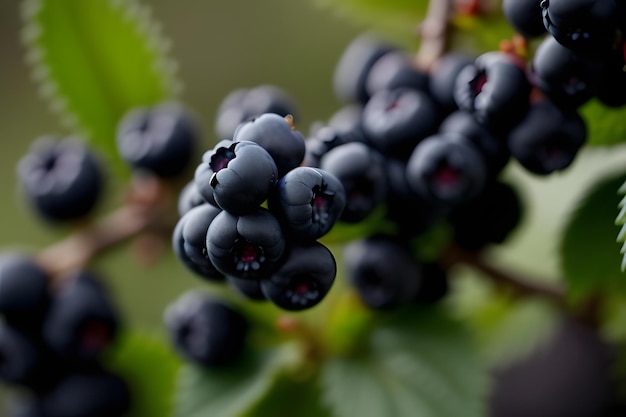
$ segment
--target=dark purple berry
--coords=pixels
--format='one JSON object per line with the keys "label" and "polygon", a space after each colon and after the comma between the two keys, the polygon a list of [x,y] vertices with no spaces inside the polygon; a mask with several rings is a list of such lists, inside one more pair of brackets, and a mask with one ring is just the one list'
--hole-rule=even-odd
{"label": "dark purple berry", "polygon": [[212,263],[208,257],[203,258],[199,261],[198,257],[191,258],[188,254],[185,245],[185,241],[183,237],[183,229],[185,222],[185,216],[183,216],[178,221],[173,231],[172,238],[172,245],[174,253],[179,261],[188,269],[196,275],[204,279],[211,281],[224,281],[224,275],[214,267]]}
{"label": "dark purple berry", "polygon": [[366,218],[384,199],[386,194],[385,159],[380,152],[361,142],[351,142],[334,148],[327,152],[321,159],[320,168],[338,178],[344,188],[346,196],[346,205],[340,217],[341,221],[352,223],[358,222]]}
{"label": "dark purple berry", "polygon": [[195,121],[183,106],[175,102],[166,102],[150,107],[134,108],[128,111],[119,122],[117,132],[117,145],[120,155],[133,169],[144,170],[164,178],[177,176],[187,168],[193,156],[199,140],[199,133]]}
{"label": "dark purple berry", "polygon": [[474,145],[475,149],[479,151],[487,164],[488,174],[491,178],[495,178],[507,165],[510,160],[510,152],[507,146],[506,135],[499,132],[495,132],[478,122],[469,111],[457,110],[445,118],[439,126],[439,132],[453,134],[460,138],[464,138]]}
{"label": "dark purple berry", "polygon": [[278,181],[276,189],[269,201],[269,208],[280,220],[284,231],[292,238],[298,240],[315,240],[329,232],[342,213],[346,203],[345,191],[341,182],[333,175],[318,168],[306,167],[299,167],[290,171]]}
{"label": "dark purple berry", "polygon": [[546,28],[544,25],[541,5],[540,7],[541,0],[502,0],[502,10],[508,22],[518,33],[527,38],[536,38],[546,33]]}
{"label": "dark purple berry", "polygon": [[248,300],[257,301],[265,301],[267,300],[261,289],[261,281],[234,277],[229,275],[226,279],[226,283],[238,293]]}
{"label": "dark purple berry", "polygon": [[0,379],[6,383],[14,386],[31,384],[38,375],[42,362],[43,355],[39,352],[40,347],[29,337],[17,327],[12,326],[2,322],[0,325]]}
{"label": "dark purple berry", "polygon": [[371,97],[365,106],[363,112],[363,130],[369,142],[383,154],[399,158],[405,158],[419,141],[436,131],[439,118],[437,106],[429,96],[424,92],[408,88],[397,88],[392,90],[380,90]]}
{"label": "dark purple berry", "polygon": [[560,171],[569,167],[582,147],[586,144],[587,130],[584,120],[576,111],[564,109],[547,100],[537,102],[532,106],[524,120],[509,133],[508,144],[512,157],[518,161],[524,168],[533,173],[540,175],[547,175],[556,171]]}
{"label": "dark purple berry", "polygon": [[254,142],[262,146],[272,157],[277,167],[279,177],[284,175],[290,170],[300,165],[304,157],[305,151],[305,140],[303,135],[293,127],[293,118],[290,116],[284,117],[277,114],[269,113],[265,113],[246,122],[241,124],[234,133],[233,137],[233,141],[237,142],[246,141]]}
{"label": "dark purple berry", "polygon": [[[197,168],[194,180],[202,196],[210,202],[212,197],[218,207],[235,214],[242,214],[252,212],[267,199],[270,191],[278,177],[277,167],[271,155],[260,145],[254,142],[245,141],[241,142],[232,142],[228,145],[219,145],[203,157],[203,163]],[[212,173],[208,179],[207,183],[208,173]]]}
{"label": "dark purple berry", "polygon": [[617,24],[616,17],[617,9],[615,0],[540,0],[544,25],[556,41],[577,53],[594,54],[603,53],[612,47],[617,35]]}
{"label": "dark purple berry", "polygon": [[207,202],[202,196],[198,190],[194,180],[189,181],[179,193],[177,209],[178,209],[178,215],[182,217],[185,213],[193,208],[203,204],[206,204]]}
{"label": "dark purple berry", "polygon": [[414,64],[410,55],[401,51],[392,51],[379,58],[372,66],[366,78],[366,91],[370,97],[380,90],[389,90],[404,87],[420,91],[427,91],[428,85],[428,74],[418,69]]}
{"label": "dark purple berry", "polygon": [[343,263],[348,281],[355,288],[364,304],[371,308],[378,309],[387,309],[395,307],[412,299],[417,292],[421,281],[421,267],[406,246],[398,240],[391,236],[375,235],[349,242],[343,249]]}
{"label": "dark purple berry", "polygon": [[337,268],[335,259],[331,251],[324,245],[316,240],[305,244],[291,244],[288,248],[284,259],[268,279],[261,279],[261,288],[267,299],[279,307],[291,311],[299,311],[311,308],[320,303],[325,297],[331,288],[335,279]]}
{"label": "dark purple berry", "polygon": [[21,327],[37,324],[45,314],[50,303],[49,276],[29,255],[18,252],[5,252],[0,257],[0,313],[6,321]]}
{"label": "dark purple berry", "polygon": [[57,139],[52,137],[42,137],[34,142],[27,153],[19,162],[17,168],[18,179],[22,195],[33,210],[45,219],[52,222],[61,222],[83,218],[92,212],[100,199],[104,186],[104,173],[101,163],[93,152],[78,138]]}
{"label": "dark purple berry", "polygon": [[532,82],[536,86],[553,101],[561,107],[577,108],[596,95],[598,91],[602,73],[605,67],[604,60],[592,59],[578,54],[557,42],[554,38],[549,36],[540,43],[533,56],[531,63],[530,74]]}
{"label": "dark purple berry", "polygon": [[469,141],[461,140],[451,133],[440,133],[426,139],[416,146],[407,164],[407,178],[409,183],[414,190],[428,200],[436,204],[455,205],[469,200],[481,191],[487,179],[487,168],[483,157]]}
{"label": "dark purple berry", "polygon": [[443,112],[448,113],[458,109],[454,96],[455,81],[460,71],[466,66],[473,63],[474,59],[461,53],[455,52],[447,52],[439,60],[435,62],[429,78],[429,90],[430,95],[438,105]]}
{"label": "dark purple berry", "polygon": [[214,266],[225,275],[249,279],[258,279],[269,276],[285,250],[285,243],[282,229],[279,222],[273,214],[265,208],[259,207],[255,212],[245,215],[237,216],[225,211],[218,214],[209,227],[206,238],[206,245],[209,257]]}
{"label": "dark purple berry", "polygon": [[345,103],[365,103],[369,98],[366,88],[366,82],[368,74],[375,62],[385,54],[397,49],[375,35],[369,34],[362,34],[351,41],[344,50],[338,61],[333,74],[333,87],[336,97],[341,101]]}
{"label": "dark purple berry", "polygon": [[292,115],[298,118],[298,110],[293,97],[282,88],[275,85],[263,84],[250,88],[242,88],[234,90],[226,95],[218,107],[215,124],[216,133],[218,138],[223,139],[232,139],[235,131],[240,124],[266,113],[273,113],[283,116]]}
{"label": "dark purple berry", "polygon": [[43,324],[43,336],[46,343],[52,351],[63,357],[79,360],[95,360],[99,358],[104,350],[111,346],[116,339],[120,328],[120,318],[116,307],[108,290],[103,284],[99,278],[86,271],[81,271],[68,278],[62,287],[55,293],[55,297]]}
{"label": "dark purple berry", "polygon": [[248,325],[247,320],[241,313],[225,302],[198,291],[191,290],[183,294],[166,308],[164,315],[164,321],[171,341],[178,352],[185,358],[195,363],[208,367],[215,367],[224,366],[232,363],[240,357],[244,348],[248,331]]}
{"label": "dark purple berry", "polygon": [[471,112],[479,122],[497,131],[507,131],[513,126],[524,116],[529,104],[531,85],[526,73],[525,63],[509,54],[501,52],[487,52],[476,58],[473,63],[464,67],[459,73],[455,81],[454,97],[459,108]]}
{"label": "dark purple berry", "polygon": [[117,375],[107,371],[100,370],[88,372],[72,372],[60,380],[51,390],[40,395],[36,400],[42,417],[121,417],[126,416],[132,405],[132,395],[129,385],[124,379]]}

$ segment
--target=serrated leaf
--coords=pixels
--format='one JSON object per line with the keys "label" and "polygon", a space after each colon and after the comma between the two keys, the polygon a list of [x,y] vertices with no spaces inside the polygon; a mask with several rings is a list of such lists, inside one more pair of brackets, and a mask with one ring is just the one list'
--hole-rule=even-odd
{"label": "serrated leaf", "polygon": [[626,108],[622,107],[616,108],[606,106],[596,99],[592,99],[582,107],[581,114],[585,120],[588,129],[587,138],[587,144],[590,146],[611,146],[626,142],[626,126],[623,122],[626,117]]}
{"label": "serrated leaf", "polygon": [[484,417],[488,382],[487,375],[477,354],[470,335],[463,326],[451,319],[440,308],[420,308],[411,306],[385,316],[375,325],[360,354],[332,358],[322,365],[321,377],[323,399],[337,417],[376,417],[383,416],[406,417],[455,417],[461,415],[465,417]]}
{"label": "serrated leaf", "polygon": [[614,223],[618,226],[622,226],[617,236],[617,242],[622,244],[620,252],[622,254],[621,271],[624,272],[626,271],[626,180],[619,189],[618,194],[624,196],[618,205],[619,212]]}
{"label": "serrated leaf", "polygon": [[569,218],[563,235],[560,249],[561,263],[567,286],[568,294],[575,302],[596,292],[626,291],[626,277],[620,269],[622,258],[615,246],[615,237],[619,230],[615,223],[615,212],[620,200],[617,190],[624,183],[625,173],[600,180],[587,192]]}
{"label": "serrated leaf", "polygon": [[163,339],[137,332],[127,332],[121,336],[120,340],[114,351],[104,359],[105,364],[128,381],[131,390],[132,400],[132,407],[127,417],[170,417],[172,413],[176,376],[181,363],[178,357],[169,347]]}
{"label": "serrated leaf", "polygon": [[161,34],[158,24],[151,15],[148,8],[134,0],[26,0],[23,9],[24,28],[23,35],[28,61],[32,69],[33,76],[49,105],[60,117],[62,122],[77,134],[90,141],[106,152],[107,157],[116,159],[115,130],[122,115],[132,107],[149,105],[175,97],[181,86],[175,75],[175,62],[168,54],[168,42]]}
{"label": "serrated leaf", "polygon": [[288,344],[275,349],[248,351],[238,362],[222,368],[208,369],[190,363],[183,366],[178,381],[175,412],[174,417],[203,417],[208,416],[231,417],[238,417],[243,415],[259,405],[263,398],[270,393],[274,385],[278,382],[283,371],[293,365],[297,355],[293,345]]}

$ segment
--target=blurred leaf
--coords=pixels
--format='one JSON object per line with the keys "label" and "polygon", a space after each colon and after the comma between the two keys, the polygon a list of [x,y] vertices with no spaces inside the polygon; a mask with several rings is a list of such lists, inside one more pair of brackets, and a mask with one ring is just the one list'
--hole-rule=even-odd
{"label": "blurred leaf", "polygon": [[615,212],[620,200],[618,190],[623,183],[626,173],[601,180],[582,198],[580,204],[572,213],[566,226],[561,245],[561,263],[569,294],[574,301],[579,301],[583,298],[596,292],[626,291],[626,275],[620,270],[620,266],[622,258],[616,248],[615,242],[618,229],[615,224]]}
{"label": "blurred leaf", "polygon": [[498,50],[500,46],[501,41],[511,39],[515,32],[498,8],[498,11],[483,15],[458,15],[453,18],[451,23],[453,29],[451,41],[451,46],[453,49],[467,52],[472,52],[478,55],[485,52]]}
{"label": "blurred leaf", "polygon": [[621,271],[624,272],[626,271],[626,180],[622,185],[618,191],[618,194],[624,196],[618,205],[619,212],[614,223],[618,226],[622,226],[620,230],[617,237],[617,242],[622,243],[621,252],[622,256]]}
{"label": "blurred leaf", "polygon": [[177,355],[159,338],[136,332],[128,332],[121,336],[119,343],[105,362],[110,368],[127,380],[131,388],[132,402],[132,408],[128,417],[171,417],[176,376],[181,363]]}
{"label": "blurred leaf", "polygon": [[168,55],[168,43],[161,34],[159,26],[146,7],[133,0],[26,0],[23,9],[24,28],[23,37],[27,52],[27,59],[32,68],[33,76],[50,107],[60,116],[63,123],[102,149],[109,158],[116,158],[115,133],[118,122],[125,112],[134,106],[150,105],[175,96],[180,87],[174,75],[175,69],[174,62]]}
{"label": "blurred leaf", "polygon": [[253,407],[240,417],[259,417],[263,416],[272,417],[331,417],[330,410],[321,403],[319,394],[320,388],[315,374],[309,376],[303,379],[298,379],[288,372],[279,374],[272,388],[257,405]]}
{"label": "blurred leaf", "polygon": [[477,355],[469,333],[457,322],[451,319],[439,308],[421,308],[410,306],[386,315],[382,312],[361,353],[355,355],[330,358],[322,367],[322,393],[324,401],[334,412],[336,417],[378,417],[382,416],[407,417],[423,416],[452,417],[481,417],[486,414],[485,401],[488,388],[487,375]]}
{"label": "blurred leaf", "polygon": [[207,369],[190,363],[183,366],[178,381],[175,417],[203,417],[208,416],[231,417],[241,416],[252,411],[256,406],[260,406],[262,399],[270,393],[274,386],[278,383],[283,371],[295,363],[297,355],[293,345],[288,344],[278,348],[267,350],[249,350],[238,362],[222,368]]}
{"label": "blurred leaf", "polygon": [[618,108],[614,108],[603,105],[599,100],[592,99],[582,107],[581,114],[585,120],[588,130],[588,137],[587,144],[590,146],[607,146],[614,145],[626,142],[626,126],[623,121],[626,119],[626,108],[622,107]]}
{"label": "blurred leaf", "polygon": [[372,31],[377,31],[392,38],[401,44],[408,46],[410,41],[416,42],[416,28],[425,16],[428,5],[428,0],[315,0],[318,5],[332,10],[337,13],[340,17],[360,25]]}

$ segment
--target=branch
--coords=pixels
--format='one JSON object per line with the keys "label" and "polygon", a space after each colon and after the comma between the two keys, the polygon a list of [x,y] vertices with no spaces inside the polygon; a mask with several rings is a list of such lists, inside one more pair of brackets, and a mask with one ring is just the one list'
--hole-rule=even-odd
{"label": "branch", "polygon": [[448,38],[447,34],[448,30],[450,17],[452,13],[454,4],[454,0],[430,0],[426,16],[417,29],[418,36],[422,39],[419,50],[415,58],[415,63],[417,67],[423,70],[428,71],[433,65],[446,51],[448,47]]}
{"label": "branch", "polygon": [[529,279],[499,268],[489,263],[478,253],[470,252],[462,249],[457,246],[450,246],[444,252],[441,259],[444,266],[447,268],[457,264],[464,264],[482,273],[488,278],[498,285],[505,286],[511,289],[521,296],[528,297],[535,297],[539,296],[560,307],[566,306],[566,299],[564,289],[559,286],[542,281],[538,279]]}
{"label": "branch", "polygon": [[[168,192],[166,184],[144,180],[140,184],[136,184],[131,189],[124,205],[88,227],[78,230],[64,239],[40,251],[36,256],[36,260],[51,276],[54,282],[58,283],[69,273],[83,268],[96,256],[145,232],[157,229],[164,229],[169,230],[172,196]],[[149,189],[149,197],[145,191]]]}

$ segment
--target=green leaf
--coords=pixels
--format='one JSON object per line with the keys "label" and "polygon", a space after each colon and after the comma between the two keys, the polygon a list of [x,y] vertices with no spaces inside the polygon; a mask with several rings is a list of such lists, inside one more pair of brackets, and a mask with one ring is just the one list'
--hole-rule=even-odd
{"label": "green leaf", "polygon": [[381,312],[379,319],[359,354],[332,358],[322,365],[321,375],[323,399],[337,417],[378,417],[383,416],[406,417],[459,417],[481,417],[486,415],[485,401],[488,390],[487,374],[478,356],[471,337],[464,327],[450,318],[439,308],[420,308],[411,306],[386,315]]}
{"label": "green leaf", "polygon": [[621,271],[624,272],[626,271],[626,180],[622,185],[618,191],[618,194],[624,196],[618,205],[619,212],[616,218],[615,223],[617,226],[621,226],[619,233],[618,231],[617,242],[622,244],[621,250],[620,252],[623,256],[621,266]]}
{"label": "green leaf", "polygon": [[132,409],[127,417],[170,417],[173,409],[173,397],[177,373],[181,363],[178,357],[163,339],[137,332],[126,332],[121,337],[119,343],[105,360],[105,364],[128,381],[131,390],[132,400]]}
{"label": "green leaf", "polygon": [[258,417],[262,416],[273,417],[332,417],[330,410],[321,403],[320,396],[320,390],[317,375],[313,374],[299,378],[289,372],[284,372],[278,375],[275,383],[270,390],[259,403],[246,412],[241,415],[241,417]]}
{"label": "green leaf", "polygon": [[588,135],[587,145],[592,146],[608,146],[615,145],[626,142],[626,125],[624,121],[626,117],[626,108],[622,107],[616,108],[606,106],[596,99],[592,99],[582,107],[581,114],[587,123]]}
{"label": "green leaf", "polygon": [[28,61],[32,68],[33,77],[39,86],[40,92],[65,125],[84,138],[91,141],[105,152],[107,157],[116,159],[115,132],[119,120],[131,107],[152,105],[160,101],[174,98],[180,89],[180,84],[175,75],[175,63],[168,55],[168,43],[160,32],[159,26],[146,7],[133,0],[25,0],[23,10],[24,27],[23,35]]}
{"label": "green leaf", "polygon": [[572,213],[569,219],[562,239],[560,251],[562,268],[565,278],[569,295],[573,301],[577,301],[596,292],[626,291],[626,277],[620,269],[622,258],[616,249],[615,240],[618,229],[615,223],[615,212],[620,200],[617,191],[623,183],[626,173],[599,180],[593,188],[583,197],[579,205]]}
{"label": "green leaf", "polygon": [[277,348],[266,350],[250,350],[236,363],[222,368],[208,369],[190,363],[183,366],[178,381],[175,412],[174,417],[203,417],[207,416],[236,417],[244,415],[260,405],[263,398],[271,393],[272,388],[278,383],[284,371],[294,365],[298,357],[294,345],[287,344]]}

